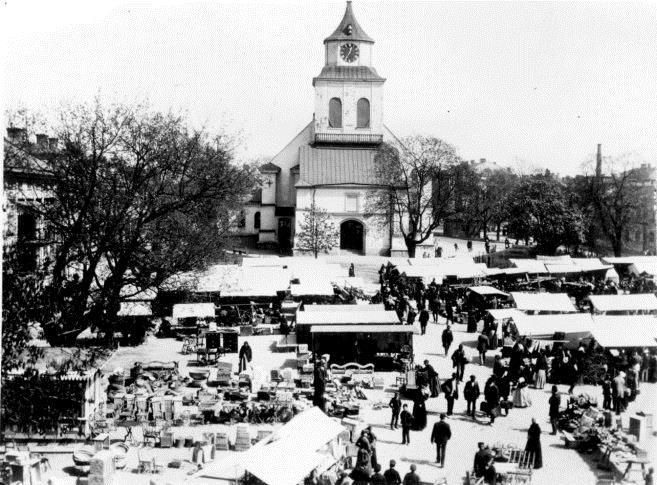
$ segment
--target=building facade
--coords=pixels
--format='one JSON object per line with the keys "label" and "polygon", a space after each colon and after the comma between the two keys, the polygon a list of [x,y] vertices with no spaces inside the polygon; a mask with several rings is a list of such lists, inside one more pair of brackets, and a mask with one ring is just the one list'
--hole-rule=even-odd
{"label": "building facade", "polygon": [[349,0],[342,21],[331,35],[324,40],[324,66],[318,76],[312,80],[314,88],[314,117],[276,156],[260,168],[262,179],[262,190],[245,206],[237,233],[257,235],[258,246],[275,245],[283,251],[294,250],[294,238],[313,201],[328,212],[340,230],[340,245],[334,251],[373,255],[389,254],[392,237],[389,226],[365,217],[367,192],[377,187],[374,178],[374,157],[379,146],[392,136],[383,123],[384,96],[383,89],[385,81],[373,67],[374,40],[367,35],[356,20]]}

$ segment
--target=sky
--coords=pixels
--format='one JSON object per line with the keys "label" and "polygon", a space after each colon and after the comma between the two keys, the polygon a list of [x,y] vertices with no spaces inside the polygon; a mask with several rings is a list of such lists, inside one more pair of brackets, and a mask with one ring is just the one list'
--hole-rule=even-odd
{"label": "sky", "polygon": [[[604,155],[632,153],[637,159],[657,166],[657,2],[403,2],[355,0],[353,6],[357,21],[374,41],[374,67],[385,79],[384,122],[396,135],[428,134],[451,142],[465,160],[485,158],[501,165],[531,164],[565,174],[575,174],[601,143]],[[193,123],[241,134],[240,158],[271,157],[280,150],[312,119],[314,102],[312,78],[318,75],[324,63],[323,41],[338,25],[346,8],[343,1],[256,2],[159,0],[150,2],[5,0],[0,7],[0,26],[2,41],[0,98],[5,109],[26,108],[52,114],[62,104],[89,101],[99,94],[104,100],[130,103],[148,99],[157,110],[186,110]]]}

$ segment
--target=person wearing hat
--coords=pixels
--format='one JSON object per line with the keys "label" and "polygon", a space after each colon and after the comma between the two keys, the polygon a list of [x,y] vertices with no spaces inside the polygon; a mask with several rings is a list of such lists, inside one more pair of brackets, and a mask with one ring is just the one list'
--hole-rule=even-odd
{"label": "person wearing hat", "polygon": [[444,422],[446,417],[444,413],[441,413],[440,420],[434,424],[433,430],[431,436],[431,443],[436,443],[436,451],[437,455],[436,462],[439,463],[442,469],[444,465],[446,449],[446,445],[451,436],[451,429],[448,423]]}
{"label": "person wearing hat", "polygon": [[387,482],[385,478],[381,473],[381,468],[382,468],[380,464],[376,464],[374,467],[374,473],[370,478],[369,484],[374,485],[387,485]]}
{"label": "person wearing hat", "polygon": [[447,324],[447,325],[443,332],[441,336],[442,344],[444,348],[445,352],[445,356],[447,356],[449,351],[449,349],[453,341],[454,337],[449,324]]}
{"label": "person wearing hat", "polygon": [[386,485],[401,485],[402,482],[399,474],[395,468],[396,464],[396,460],[390,460],[389,469],[384,472],[384,477],[386,481]]}
{"label": "person wearing hat", "polygon": [[437,397],[439,394],[439,375],[437,371],[430,365],[428,360],[424,360],[424,364],[427,374],[429,383],[430,395],[432,397]]}
{"label": "person wearing hat", "polygon": [[478,442],[478,451],[475,453],[473,469],[476,477],[481,477],[484,475],[486,467],[489,461],[492,456],[492,454],[488,446],[486,446],[484,442]]}
{"label": "person wearing hat", "polygon": [[402,429],[402,444],[410,444],[410,430],[413,420],[411,413],[408,410],[408,405],[403,403],[403,408],[401,413],[400,418]]}
{"label": "person wearing hat", "polygon": [[420,485],[420,477],[418,476],[416,472],[416,468],[417,468],[415,464],[411,464],[409,473],[406,474],[403,481],[403,485]]}
{"label": "person wearing hat", "polygon": [[458,383],[457,374],[453,372],[452,378],[447,380],[442,384],[441,389],[444,393],[447,404],[447,415],[452,415],[453,411],[454,401],[458,399]]}
{"label": "person wearing hat", "polygon": [[480,391],[479,384],[477,383],[475,375],[471,375],[470,380],[466,383],[464,387],[463,394],[466,400],[467,404],[466,414],[471,415],[473,419],[475,418],[476,408],[476,403],[481,393]]}
{"label": "person wearing hat", "polygon": [[553,384],[552,389],[552,393],[549,399],[549,415],[550,421],[552,428],[552,435],[556,435],[559,428],[559,422],[560,412],[559,410],[561,402],[557,386]]}

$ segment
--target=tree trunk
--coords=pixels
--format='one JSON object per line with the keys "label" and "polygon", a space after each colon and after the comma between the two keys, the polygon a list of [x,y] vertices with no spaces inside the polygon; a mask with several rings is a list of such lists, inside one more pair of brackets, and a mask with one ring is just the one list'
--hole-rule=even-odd
{"label": "tree trunk", "polygon": [[496,240],[499,241],[500,241],[501,223],[498,223],[496,226]]}
{"label": "tree trunk", "polygon": [[623,245],[622,238],[622,234],[616,234],[612,241],[611,240],[614,253],[614,256],[618,257],[622,256]]}
{"label": "tree trunk", "polygon": [[413,258],[415,257],[416,249],[417,244],[414,239],[412,240],[406,239],[405,241],[409,258]]}

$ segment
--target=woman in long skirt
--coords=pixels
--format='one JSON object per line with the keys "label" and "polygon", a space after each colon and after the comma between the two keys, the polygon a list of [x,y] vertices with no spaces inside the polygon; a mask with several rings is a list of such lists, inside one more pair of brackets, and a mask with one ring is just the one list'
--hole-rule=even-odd
{"label": "woman in long skirt", "polygon": [[540,440],[541,430],[539,426],[536,422],[535,418],[532,418],[532,423],[528,430],[528,437],[525,449],[525,451],[533,453],[533,469],[540,469],[542,466],[542,455],[541,444]]}
{"label": "woman in long skirt", "polygon": [[518,381],[517,386],[513,394],[513,403],[514,407],[518,408],[522,408],[531,406],[532,402],[530,397],[525,379],[522,376]]}
{"label": "woman in long skirt", "polygon": [[412,414],[413,414],[413,429],[417,431],[425,429],[427,422],[427,414],[425,402],[426,398],[422,392],[418,390],[414,398],[414,402]]}
{"label": "woman in long skirt", "polygon": [[546,376],[548,364],[547,357],[546,358],[545,353],[542,349],[538,357],[537,356],[536,368],[535,389],[543,389],[546,383]]}

